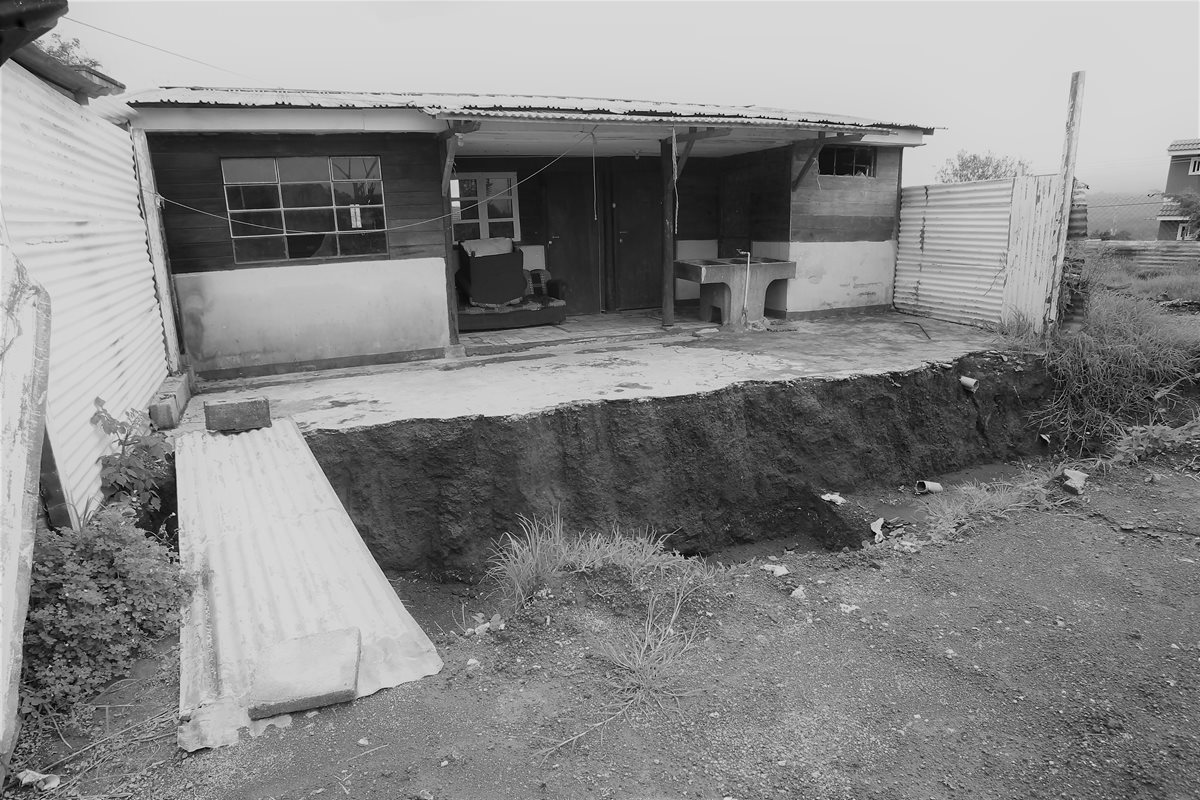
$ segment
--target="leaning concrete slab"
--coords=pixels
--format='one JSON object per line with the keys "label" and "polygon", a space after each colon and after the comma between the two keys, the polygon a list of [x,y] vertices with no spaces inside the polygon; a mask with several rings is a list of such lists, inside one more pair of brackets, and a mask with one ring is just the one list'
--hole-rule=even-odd
{"label": "leaning concrete slab", "polygon": [[[232,434],[192,432],[176,441],[182,567],[195,583],[182,630],[179,747],[190,750],[236,743],[240,729],[250,724],[252,707],[265,714],[269,698],[292,710],[368,694],[440,671],[441,661],[429,639],[407,612],[361,539],[292,419],[276,419],[272,427]],[[282,697],[288,678],[283,669],[296,652],[307,652],[315,640],[337,648],[323,690],[294,684],[291,698]],[[336,688],[336,680],[350,662],[357,663],[353,694]],[[351,641],[361,641],[357,654]]]}
{"label": "leaning concrete slab", "polygon": [[29,596],[44,428],[49,365],[50,303],[48,292],[31,278],[7,245],[7,233],[0,219],[0,275],[3,312],[1,326],[3,347],[0,351],[0,470],[0,786],[6,781],[8,759],[18,732],[18,688],[22,662],[23,633]]}

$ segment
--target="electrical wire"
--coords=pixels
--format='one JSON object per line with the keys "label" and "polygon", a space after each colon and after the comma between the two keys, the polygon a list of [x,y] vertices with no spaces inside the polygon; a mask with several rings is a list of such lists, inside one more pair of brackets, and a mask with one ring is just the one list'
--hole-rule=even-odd
{"label": "electrical wire", "polygon": [[211,68],[252,80],[256,80],[252,76],[222,67],[166,49],[86,23],[72,17],[63,16],[63,19],[88,28],[167,54]]}

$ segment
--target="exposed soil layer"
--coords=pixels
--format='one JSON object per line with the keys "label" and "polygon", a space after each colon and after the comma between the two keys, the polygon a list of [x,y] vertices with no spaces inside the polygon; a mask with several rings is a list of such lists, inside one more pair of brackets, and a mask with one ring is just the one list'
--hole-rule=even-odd
{"label": "exposed soil layer", "polygon": [[[676,532],[669,544],[684,553],[710,552],[722,546],[799,533],[834,548],[859,545],[862,528],[842,520],[818,496],[825,491],[848,491],[859,485],[905,482],[983,462],[1038,452],[1041,443],[1024,418],[1048,394],[1048,381],[1035,359],[985,353],[911,372],[833,380],[801,380],[741,384],[711,393],[650,400],[608,401],[574,405],[528,416],[415,420],[352,430],[310,430],[307,441],[371,550],[384,568],[477,573],[494,538],[512,529],[517,515],[545,514],[557,506],[571,527],[607,526],[615,522]],[[959,384],[964,374],[980,380],[978,391],[971,394]]]}

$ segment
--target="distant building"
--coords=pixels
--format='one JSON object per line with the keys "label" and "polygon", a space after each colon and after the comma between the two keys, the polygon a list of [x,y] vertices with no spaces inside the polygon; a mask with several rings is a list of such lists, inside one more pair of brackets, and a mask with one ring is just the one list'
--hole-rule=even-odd
{"label": "distant building", "polygon": [[1157,217],[1159,224],[1157,240],[1195,240],[1200,232],[1197,227],[1188,223],[1188,216],[1184,214],[1176,198],[1180,195],[1191,192],[1200,195],[1200,139],[1185,139],[1173,141],[1168,148],[1170,159],[1166,184],[1163,192],[1164,200]]}

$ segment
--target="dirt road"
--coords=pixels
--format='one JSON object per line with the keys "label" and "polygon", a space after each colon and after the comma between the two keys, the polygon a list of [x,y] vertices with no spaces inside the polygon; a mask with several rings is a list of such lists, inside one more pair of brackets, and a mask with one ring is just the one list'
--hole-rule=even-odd
{"label": "dirt road", "polygon": [[[882,546],[845,554],[782,549],[785,542],[758,546],[758,560],[729,569],[689,613],[701,636],[672,680],[676,688],[696,690],[676,707],[644,707],[542,760],[537,752],[603,719],[612,695],[596,647],[619,628],[637,623],[629,602],[604,581],[569,581],[483,641],[440,633],[465,602],[467,612],[495,610],[464,587],[399,580],[398,591],[434,637],[447,664],[442,674],[308,717],[231,748],[186,757],[174,753],[139,780],[139,796],[191,798],[576,798],[1158,798],[1178,800],[1200,796],[1200,487],[1196,471],[1177,459],[1173,465],[1139,466],[1090,481],[1085,498],[1056,512],[1022,513],[979,529],[964,540],[906,555]],[[849,497],[867,508],[910,499],[889,490]],[[760,569],[761,563],[785,564],[791,573],[777,578]]]}

